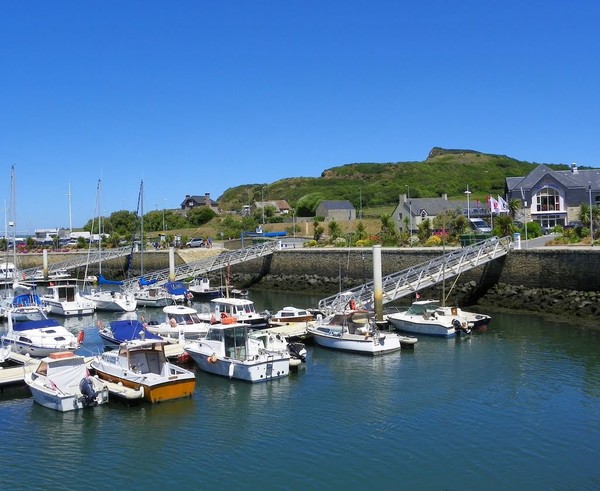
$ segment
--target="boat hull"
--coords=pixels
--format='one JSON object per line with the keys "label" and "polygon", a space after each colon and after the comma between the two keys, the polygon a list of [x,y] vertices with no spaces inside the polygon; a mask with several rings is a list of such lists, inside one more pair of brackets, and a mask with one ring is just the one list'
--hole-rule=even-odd
{"label": "boat hull", "polygon": [[452,337],[456,335],[456,330],[453,326],[449,327],[435,323],[421,322],[413,322],[409,320],[395,318],[391,316],[388,316],[388,320],[392,325],[396,329],[403,332],[414,334],[441,337]]}
{"label": "boat hull", "polygon": [[85,399],[79,391],[72,394],[62,394],[57,391],[53,391],[50,387],[37,383],[32,378],[32,374],[27,374],[25,378],[26,383],[30,389],[34,402],[46,408],[61,412],[65,412],[82,409],[108,403],[109,397],[109,393],[108,388],[96,379],[92,379],[94,383],[94,389],[97,393],[95,404],[86,404]]}
{"label": "boat hull", "polygon": [[66,302],[68,303],[52,302],[54,301],[44,300],[49,307],[50,313],[61,316],[68,317],[88,315],[92,315],[95,310],[95,305],[84,306],[74,303]]}
{"label": "boat hull", "polygon": [[179,398],[191,397],[195,389],[195,378],[155,381],[152,383],[141,381],[148,377],[135,377],[134,379],[126,378],[113,374],[96,367],[92,362],[92,367],[100,379],[116,384],[136,390],[143,389],[143,399],[151,403],[156,403]]}
{"label": "boat hull", "polygon": [[400,338],[394,334],[387,334],[376,337],[358,335],[346,334],[342,336],[327,335],[314,330],[308,330],[312,334],[314,340],[319,346],[331,349],[354,353],[377,356],[397,351],[401,349]]}
{"label": "boat hull", "polygon": [[243,361],[230,358],[218,357],[212,354],[204,353],[187,346],[185,349],[201,370],[215,375],[242,380],[247,382],[256,383],[268,381],[288,376],[289,373],[290,361],[289,357],[279,357],[271,358],[263,356],[257,360],[247,361]]}

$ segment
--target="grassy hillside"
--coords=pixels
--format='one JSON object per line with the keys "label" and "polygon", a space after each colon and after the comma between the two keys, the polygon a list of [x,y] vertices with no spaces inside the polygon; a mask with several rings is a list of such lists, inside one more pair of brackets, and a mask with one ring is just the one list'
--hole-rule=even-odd
{"label": "grassy hillside", "polygon": [[[505,178],[511,176],[525,176],[539,164],[521,161],[502,155],[493,155],[470,150],[451,150],[434,148],[424,162],[368,163],[354,163],[324,170],[320,178],[291,177],[271,183],[249,184],[228,189],[218,200],[222,210],[240,210],[242,205],[260,201],[262,187],[266,185],[264,192],[264,200],[285,199],[294,208],[299,199],[308,195],[317,194],[328,200],[349,199],[358,210],[361,204],[363,209],[384,206],[392,206],[398,202],[399,195],[406,193],[409,187],[411,197],[436,197],[446,193],[450,199],[463,198],[468,184],[472,199],[484,199],[487,194],[495,195],[504,193]],[[554,169],[568,169],[567,165],[545,164]]]}

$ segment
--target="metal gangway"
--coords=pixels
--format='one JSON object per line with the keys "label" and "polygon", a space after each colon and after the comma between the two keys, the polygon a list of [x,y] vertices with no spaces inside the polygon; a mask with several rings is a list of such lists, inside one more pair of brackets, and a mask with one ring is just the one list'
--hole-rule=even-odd
{"label": "metal gangway", "polygon": [[[155,281],[155,284],[160,285],[172,280],[178,280],[200,276],[212,271],[218,270],[236,264],[270,255],[276,250],[280,248],[280,241],[269,241],[241,249],[224,252],[217,255],[208,257],[201,260],[174,267],[174,278],[171,278],[171,268],[159,270],[143,275],[147,281]],[[124,280],[123,285],[123,289],[130,289],[141,279],[136,277]]]}
{"label": "metal gangway", "polygon": [[[422,289],[430,287],[445,280],[459,275],[463,272],[472,269],[506,255],[510,251],[511,241],[510,237],[499,238],[493,237],[452,251],[432,260],[382,278],[382,299],[384,304],[412,294]],[[370,282],[320,300],[318,306],[320,311],[327,316],[337,310],[343,310],[350,299],[354,299],[358,304],[369,310],[374,310],[374,283]]]}
{"label": "metal gangway", "polygon": [[[131,254],[131,247],[121,247],[123,248],[108,249],[100,251],[89,251],[87,255],[79,254],[64,261],[48,264],[48,275],[58,272],[83,267],[89,264],[94,264],[125,256]],[[40,271],[43,267],[34,267],[21,270],[21,272],[25,280],[29,279],[36,273]]]}

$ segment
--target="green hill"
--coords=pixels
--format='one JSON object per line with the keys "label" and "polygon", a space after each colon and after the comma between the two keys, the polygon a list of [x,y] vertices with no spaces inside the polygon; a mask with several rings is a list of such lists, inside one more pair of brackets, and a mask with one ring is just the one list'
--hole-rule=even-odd
{"label": "green hill", "polygon": [[[361,206],[367,208],[396,204],[400,195],[410,190],[410,197],[437,197],[446,193],[449,199],[463,199],[468,184],[472,199],[484,199],[486,195],[504,194],[505,178],[511,176],[525,176],[539,164],[516,160],[504,155],[487,154],[471,150],[451,150],[434,147],[425,161],[419,162],[375,163],[353,163],[324,170],[319,178],[293,177],[280,180],[267,185],[264,190],[264,200],[285,200],[296,209],[301,199],[350,200],[357,209]],[[260,201],[263,184],[249,184],[227,189],[218,200],[222,210],[240,210],[242,205]],[[565,164],[545,164],[554,169],[569,169]]]}

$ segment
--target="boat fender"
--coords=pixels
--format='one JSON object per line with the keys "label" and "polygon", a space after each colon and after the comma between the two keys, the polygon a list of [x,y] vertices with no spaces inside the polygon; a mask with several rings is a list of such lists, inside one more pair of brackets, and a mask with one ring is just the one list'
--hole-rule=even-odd
{"label": "boat fender", "polygon": [[77,342],[78,344],[82,344],[84,340],[85,336],[85,334],[83,330],[80,330],[77,337]]}
{"label": "boat fender", "polygon": [[217,358],[216,353],[213,353],[209,358],[208,356],[208,361],[213,364],[217,362]]}

